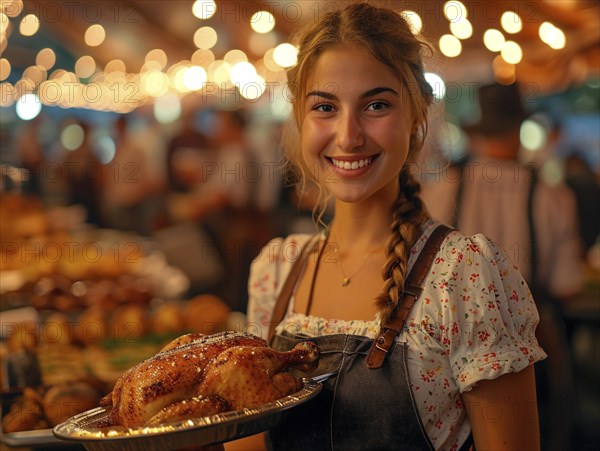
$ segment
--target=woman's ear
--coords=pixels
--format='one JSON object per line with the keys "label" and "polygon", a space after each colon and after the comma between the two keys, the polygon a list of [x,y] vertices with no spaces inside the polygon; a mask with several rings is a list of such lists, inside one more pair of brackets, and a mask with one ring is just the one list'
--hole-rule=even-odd
{"label": "woman's ear", "polygon": [[418,132],[419,128],[419,122],[416,120],[415,120],[412,125],[411,131],[411,135],[415,135]]}

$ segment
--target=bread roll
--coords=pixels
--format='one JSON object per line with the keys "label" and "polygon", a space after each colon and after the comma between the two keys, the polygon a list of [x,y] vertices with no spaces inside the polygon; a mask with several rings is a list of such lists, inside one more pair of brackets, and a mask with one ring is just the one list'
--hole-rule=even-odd
{"label": "bread roll", "polygon": [[77,342],[87,346],[93,344],[98,344],[107,337],[107,319],[104,310],[98,306],[92,306],[85,310],[80,314],[75,327],[75,338]]}
{"label": "bread roll", "polygon": [[144,306],[137,304],[128,304],[118,307],[113,316],[112,329],[115,338],[122,341],[129,341],[134,340],[146,334],[149,328],[147,314]]}
{"label": "bread roll", "polygon": [[157,334],[162,335],[181,332],[185,329],[186,324],[182,306],[177,301],[170,301],[164,303],[155,310],[152,315],[152,331]]}
{"label": "bread roll", "polygon": [[65,313],[55,312],[48,316],[41,330],[40,334],[41,342],[50,345],[64,345],[73,343],[74,333],[73,325]]}
{"label": "bread roll", "polygon": [[184,308],[184,312],[186,323],[186,328],[191,332],[196,332],[206,334],[212,334],[221,331],[225,326],[231,309],[218,296],[207,294],[203,294],[195,297],[188,301]]}
{"label": "bread roll", "polygon": [[45,417],[52,427],[63,422],[77,414],[91,409],[98,406],[101,397],[97,390],[85,382],[76,382],[56,385],[50,388],[43,397],[43,408]]}
{"label": "bread roll", "polygon": [[9,412],[2,419],[2,433],[9,433],[46,428],[48,426],[44,419],[43,413],[42,400],[38,393],[34,390],[29,388],[25,388],[22,396],[17,399],[11,406]]}

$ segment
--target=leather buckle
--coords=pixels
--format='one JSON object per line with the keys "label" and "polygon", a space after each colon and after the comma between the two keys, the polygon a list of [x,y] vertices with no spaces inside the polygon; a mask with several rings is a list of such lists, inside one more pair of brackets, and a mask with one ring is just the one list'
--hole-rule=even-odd
{"label": "leather buckle", "polygon": [[382,347],[385,343],[385,338],[382,333],[377,339],[375,343],[376,348],[386,353],[388,352],[388,349]]}
{"label": "leather buckle", "polygon": [[389,350],[398,334],[397,330],[387,327],[386,327],[376,340],[375,343],[375,347],[383,352],[388,353]]}

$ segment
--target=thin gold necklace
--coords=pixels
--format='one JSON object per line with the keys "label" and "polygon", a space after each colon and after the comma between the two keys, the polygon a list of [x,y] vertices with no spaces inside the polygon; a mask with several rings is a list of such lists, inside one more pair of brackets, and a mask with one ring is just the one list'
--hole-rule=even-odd
{"label": "thin gold necklace", "polygon": [[336,245],[335,250],[337,254],[337,260],[340,271],[343,277],[341,285],[342,287],[346,287],[350,284],[353,277],[357,275],[364,266],[367,261],[374,254],[380,249],[380,245],[375,248],[366,255],[362,262],[356,270],[350,275],[346,275],[341,262],[341,254],[337,251],[339,251],[339,245]]}

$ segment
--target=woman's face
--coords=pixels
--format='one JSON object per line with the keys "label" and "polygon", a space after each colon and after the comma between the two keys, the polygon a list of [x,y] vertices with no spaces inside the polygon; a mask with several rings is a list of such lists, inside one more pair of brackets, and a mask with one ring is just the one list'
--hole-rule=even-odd
{"label": "woman's face", "polygon": [[412,112],[409,106],[407,89],[391,70],[372,56],[366,49],[339,47],[325,51],[320,57],[308,78],[303,103],[303,120],[301,128],[302,155],[310,172],[338,201],[353,203],[380,198],[394,201],[397,195],[397,177],[407,158],[410,136],[414,121]]}

